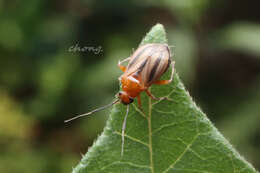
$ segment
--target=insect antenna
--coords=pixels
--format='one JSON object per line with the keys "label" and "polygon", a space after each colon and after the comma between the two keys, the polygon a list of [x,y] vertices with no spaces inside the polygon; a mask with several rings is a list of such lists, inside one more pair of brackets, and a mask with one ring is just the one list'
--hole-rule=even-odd
{"label": "insect antenna", "polygon": [[81,114],[71,118],[64,121],[66,124],[68,122],[84,116],[90,115],[91,114],[102,110],[113,105],[118,102],[119,102],[119,99],[116,99],[116,100],[109,104],[98,108],[87,113]]}
{"label": "insect antenna", "polygon": [[124,142],[125,130],[126,126],[127,118],[129,111],[129,105],[127,105],[126,115],[125,115],[122,127],[122,138],[121,153],[121,158],[123,156],[124,148]]}

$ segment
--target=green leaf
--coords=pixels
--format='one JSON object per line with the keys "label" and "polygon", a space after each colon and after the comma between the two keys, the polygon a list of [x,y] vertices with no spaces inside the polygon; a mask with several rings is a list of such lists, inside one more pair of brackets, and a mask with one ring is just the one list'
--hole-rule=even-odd
{"label": "green leaf", "polygon": [[[113,108],[104,131],[73,171],[75,173],[158,173],[239,173],[244,173],[257,172],[254,168],[240,156],[224,137],[217,130],[208,119],[204,113],[197,107],[184,87],[177,74],[175,73],[174,80],[171,84],[162,86],[152,86],[151,91],[156,97],[167,96],[173,100],[154,101],[149,98],[143,93],[142,96],[142,105],[144,112],[138,109],[136,101],[131,104],[126,128],[124,151],[124,155],[120,157],[121,147],[121,130],[123,121],[126,111],[126,106],[119,104],[115,105]],[[161,24],[156,24],[143,40],[141,44],[152,43],[167,43],[165,31]],[[169,78],[170,74],[170,70],[162,77]]]}

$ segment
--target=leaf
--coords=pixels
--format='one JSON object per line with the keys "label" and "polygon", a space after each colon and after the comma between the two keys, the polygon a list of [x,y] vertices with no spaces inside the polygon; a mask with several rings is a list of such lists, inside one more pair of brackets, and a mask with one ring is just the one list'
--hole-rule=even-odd
{"label": "leaf", "polygon": [[[144,113],[138,109],[136,101],[131,105],[127,122],[125,138],[124,153],[123,157],[120,156],[121,148],[121,129],[126,110],[126,106],[120,104],[114,105],[106,126],[102,134],[93,145],[77,166],[73,171],[75,173],[169,173],[232,173],[252,173],[257,171],[248,163],[244,160],[210,122],[206,116],[195,104],[184,87],[177,74],[175,73],[174,81],[171,84],[163,86],[151,86],[151,92],[158,97],[167,96],[174,101],[163,100],[161,101],[153,101],[144,94],[142,94],[142,98]],[[156,24],[143,40],[141,44],[158,42],[163,43],[167,43],[164,27],[160,24]],[[170,70],[162,77],[169,78],[170,74]]]}

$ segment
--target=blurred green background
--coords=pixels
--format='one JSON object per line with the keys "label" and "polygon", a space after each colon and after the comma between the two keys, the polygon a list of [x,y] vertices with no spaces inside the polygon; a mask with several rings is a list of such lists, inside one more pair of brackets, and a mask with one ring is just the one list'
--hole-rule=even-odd
{"label": "blurred green background", "polygon": [[[260,169],[260,51],[260,14],[257,0],[245,1],[220,0],[216,1],[204,0],[175,0],[147,1],[129,0],[125,1],[115,0],[54,0],[50,1],[42,0],[0,0],[0,172],[11,173],[17,172],[24,173],[32,172],[36,173],[51,172],[55,173],[70,172],[81,158],[81,154],[85,154],[94,140],[102,130],[110,109],[97,113],[91,117],[64,124],[64,120],[74,115],[86,112],[112,101],[119,88],[118,79],[121,73],[116,64],[119,59],[123,59],[129,56],[152,26],[158,22],[165,26],[170,45],[176,46],[173,49],[177,71],[196,102],[240,153],[258,169]],[[89,48],[84,51],[69,51],[74,46]],[[92,48],[102,48],[100,52],[95,52]]]}

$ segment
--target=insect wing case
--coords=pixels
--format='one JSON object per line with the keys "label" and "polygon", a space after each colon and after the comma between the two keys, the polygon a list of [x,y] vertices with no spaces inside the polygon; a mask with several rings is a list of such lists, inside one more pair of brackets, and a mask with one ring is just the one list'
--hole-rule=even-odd
{"label": "insect wing case", "polygon": [[135,51],[130,60],[126,70],[126,75],[129,76],[134,74],[139,80],[141,85],[145,87],[149,87],[152,83],[159,79],[162,75],[168,69],[170,62],[171,64],[170,56],[170,52],[169,48],[167,44],[147,44],[140,47]]}

